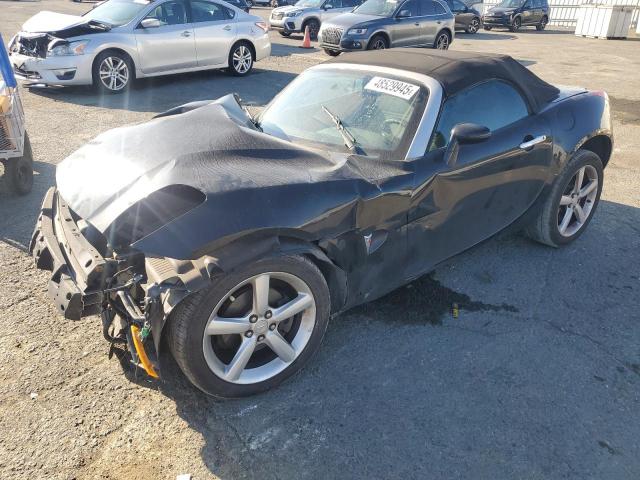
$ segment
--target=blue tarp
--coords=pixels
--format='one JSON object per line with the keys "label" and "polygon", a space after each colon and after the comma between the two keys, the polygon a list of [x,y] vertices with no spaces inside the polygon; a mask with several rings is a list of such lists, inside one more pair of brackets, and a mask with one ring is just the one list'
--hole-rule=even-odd
{"label": "blue tarp", "polygon": [[5,45],[1,35],[0,36],[0,74],[1,74],[5,84],[9,87],[16,87],[17,83],[13,71]]}

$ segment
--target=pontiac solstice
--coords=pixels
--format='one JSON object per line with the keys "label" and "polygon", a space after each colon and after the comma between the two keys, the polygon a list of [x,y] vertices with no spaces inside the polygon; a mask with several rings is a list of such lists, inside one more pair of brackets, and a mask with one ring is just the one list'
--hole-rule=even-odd
{"label": "pontiac solstice", "polygon": [[179,106],[145,123],[106,131],[58,165],[55,186],[47,192],[30,246],[38,268],[52,271],[48,291],[61,315],[71,320],[100,313],[104,337],[130,352],[133,362],[154,377],[158,375],[157,355],[164,335],[177,363],[194,385],[212,396],[233,397],[254,394],[279,384],[306,364],[320,345],[331,315],[376,298],[432,270],[435,265],[506,229],[524,230],[535,240],[556,247],[575,241],[585,231],[597,207],[603,183],[603,172],[613,149],[608,97],[604,92],[551,86],[509,56],[410,49],[348,54],[304,71],[254,119],[233,95]]}

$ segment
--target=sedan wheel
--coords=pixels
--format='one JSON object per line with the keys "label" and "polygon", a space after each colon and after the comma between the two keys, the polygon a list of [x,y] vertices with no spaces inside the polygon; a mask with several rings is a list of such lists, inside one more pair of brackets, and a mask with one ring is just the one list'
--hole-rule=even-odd
{"label": "sedan wheel", "polygon": [[436,40],[435,47],[436,49],[447,50],[449,47],[450,42],[448,33],[443,32],[438,35],[438,36]]}
{"label": "sedan wheel", "polygon": [[328,288],[323,276],[313,263],[302,257],[274,257],[242,269],[208,289],[188,298],[176,308],[170,322],[169,342],[176,361],[192,382],[206,393],[224,397],[236,397],[256,393],[277,385],[301,368],[319,346],[328,322],[330,306]]}
{"label": "sedan wheel", "polygon": [[466,29],[467,33],[474,34],[479,30],[480,26],[480,20],[476,17],[471,20]]}
{"label": "sedan wheel", "polygon": [[244,76],[252,69],[253,63],[253,56],[251,51],[246,44],[243,43],[238,45],[231,51],[229,63],[231,72],[235,75],[240,76]]}
{"label": "sedan wheel", "polygon": [[133,74],[130,63],[124,58],[116,54],[107,54],[99,56],[96,62],[97,67],[94,71],[94,80],[101,91],[108,93],[120,93],[126,90],[130,85]]}

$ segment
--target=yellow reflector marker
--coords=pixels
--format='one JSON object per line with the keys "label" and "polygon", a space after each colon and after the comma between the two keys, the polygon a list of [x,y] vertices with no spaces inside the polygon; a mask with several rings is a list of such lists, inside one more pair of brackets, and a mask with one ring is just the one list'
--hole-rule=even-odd
{"label": "yellow reflector marker", "polygon": [[141,364],[143,368],[149,376],[155,378],[159,378],[159,377],[147,355],[142,342],[139,336],[140,331],[138,327],[132,324],[131,329],[132,337],[134,345],[136,351]]}

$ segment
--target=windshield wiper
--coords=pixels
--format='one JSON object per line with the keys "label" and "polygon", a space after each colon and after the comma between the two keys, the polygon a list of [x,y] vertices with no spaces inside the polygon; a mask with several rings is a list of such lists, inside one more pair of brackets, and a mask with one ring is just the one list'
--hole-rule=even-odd
{"label": "windshield wiper", "polygon": [[322,110],[328,115],[336,126],[337,129],[343,138],[345,146],[350,150],[360,154],[361,149],[359,147],[356,139],[347,129],[340,118],[331,112],[328,108],[323,105],[321,105]]}
{"label": "windshield wiper", "polygon": [[263,130],[259,123],[253,116],[248,108],[241,99],[237,93],[234,93],[233,95],[236,101],[243,111],[244,111],[247,116],[249,120],[258,131],[262,132]]}

